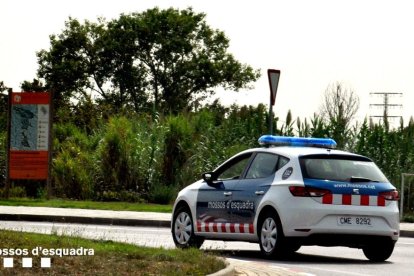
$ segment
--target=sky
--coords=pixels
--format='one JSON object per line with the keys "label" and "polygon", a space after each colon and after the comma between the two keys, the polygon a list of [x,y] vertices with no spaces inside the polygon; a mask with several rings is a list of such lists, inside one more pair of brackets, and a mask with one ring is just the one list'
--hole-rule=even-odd
{"label": "sky", "polygon": [[382,97],[369,96],[371,92],[390,92],[403,93],[402,97],[391,97],[389,103],[402,104],[402,108],[390,110],[390,115],[403,116],[406,125],[410,117],[414,115],[414,38],[412,29],[414,25],[413,6],[409,0],[284,0],[227,1],[209,0],[119,0],[115,1],[95,0],[0,0],[0,81],[19,92],[22,81],[36,79],[37,63],[36,52],[50,47],[49,35],[61,33],[69,16],[81,20],[96,21],[99,16],[108,19],[118,18],[121,13],[142,12],[153,7],[185,9],[191,6],[194,11],[206,13],[206,22],[212,27],[224,31],[230,41],[229,51],[241,62],[261,70],[262,76],[254,85],[254,89],[240,92],[224,91],[219,88],[216,95],[223,104],[255,105],[262,103],[268,105],[270,92],[266,69],[280,69],[281,73],[274,111],[283,121],[288,111],[292,111],[293,117],[308,118],[319,111],[324,93],[329,84],[339,81],[353,89],[360,99],[360,109],[355,119],[360,122],[367,116],[383,114],[381,109],[370,108],[370,104],[382,103]]}

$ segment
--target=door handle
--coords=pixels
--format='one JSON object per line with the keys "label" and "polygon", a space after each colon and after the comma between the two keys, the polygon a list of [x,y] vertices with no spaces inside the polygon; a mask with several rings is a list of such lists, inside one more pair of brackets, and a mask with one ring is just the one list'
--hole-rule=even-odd
{"label": "door handle", "polygon": [[256,191],[255,194],[259,196],[259,195],[263,195],[266,193],[263,191]]}
{"label": "door handle", "polygon": [[224,192],[224,194],[223,192],[224,196],[231,196],[232,194],[232,192]]}

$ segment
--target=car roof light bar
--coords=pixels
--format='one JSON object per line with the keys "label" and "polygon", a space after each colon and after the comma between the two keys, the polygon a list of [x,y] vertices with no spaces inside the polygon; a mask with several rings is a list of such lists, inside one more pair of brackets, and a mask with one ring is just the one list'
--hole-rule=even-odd
{"label": "car roof light bar", "polygon": [[258,140],[259,144],[263,146],[282,146],[305,147],[313,147],[333,149],[336,148],[337,143],[333,139],[327,138],[315,138],[293,137],[278,136],[270,135],[262,135]]}

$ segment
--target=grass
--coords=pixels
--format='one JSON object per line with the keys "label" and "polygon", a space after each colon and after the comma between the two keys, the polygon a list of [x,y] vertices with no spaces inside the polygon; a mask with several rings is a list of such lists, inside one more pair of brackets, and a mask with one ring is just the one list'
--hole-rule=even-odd
{"label": "grass", "polygon": [[[196,249],[181,250],[176,248],[171,250],[141,247],[127,244],[108,241],[95,241],[74,237],[59,236],[55,234],[49,235],[8,231],[0,230],[1,257],[14,257],[14,268],[4,268],[1,261],[0,275],[204,275],[213,273],[225,267],[224,262],[213,255]],[[82,247],[90,255],[78,256],[58,256],[32,255],[33,249],[40,248],[46,249],[71,249],[78,250]],[[33,257],[33,268],[22,268],[22,260],[22,256],[6,254],[5,249],[12,249],[16,252],[27,249],[28,255],[23,257]],[[51,257],[51,268],[40,268],[40,257]]]}
{"label": "grass", "polygon": [[103,210],[128,211],[155,212],[164,213],[172,213],[172,205],[164,205],[144,203],[115,202],[82,201],[55,199],[46,200],[46,199],[15,198],[14,198],[8,199],[0,199],[0,206],[21,206],[44,207],[67,208],[94,209]]}

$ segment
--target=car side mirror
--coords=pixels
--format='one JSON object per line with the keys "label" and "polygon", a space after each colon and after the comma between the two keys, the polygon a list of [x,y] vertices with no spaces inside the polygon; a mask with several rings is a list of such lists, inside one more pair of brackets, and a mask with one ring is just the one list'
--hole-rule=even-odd
{"label": "car side mirror", "polygon": [[203,173],[202,176],[203,180],[207,182],[208,185],[212,185],[214,180],[215,180],[215,176],[213,172],[205,172],[207,173]]}

